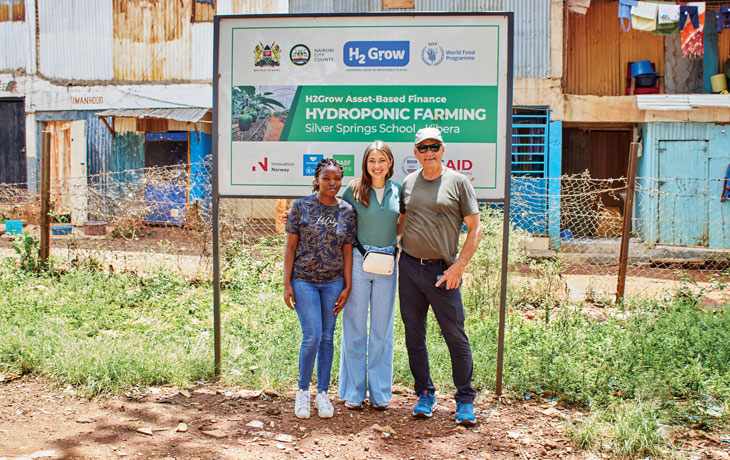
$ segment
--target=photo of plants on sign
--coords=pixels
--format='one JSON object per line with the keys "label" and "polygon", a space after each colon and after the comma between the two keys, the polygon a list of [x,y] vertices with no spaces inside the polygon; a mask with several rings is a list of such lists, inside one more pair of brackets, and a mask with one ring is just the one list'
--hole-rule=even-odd
{"label": "photo of plants on sign", "polygon": [[232,90],[232,110],[233,114],[232,141],[279,141],[295,92],[297,87],[284,86],[272,87],[234,86]]}

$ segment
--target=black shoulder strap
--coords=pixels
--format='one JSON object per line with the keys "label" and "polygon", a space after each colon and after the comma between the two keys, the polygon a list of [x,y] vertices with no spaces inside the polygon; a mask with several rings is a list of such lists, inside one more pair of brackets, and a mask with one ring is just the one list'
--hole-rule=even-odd
{"label": "black shoulder strap", "polygon": [[359,241],[359,240],[356,236],[355,240],[354,245],[358,250],[361,254],[361,255],[365,256],[366,252],[363,247]]}

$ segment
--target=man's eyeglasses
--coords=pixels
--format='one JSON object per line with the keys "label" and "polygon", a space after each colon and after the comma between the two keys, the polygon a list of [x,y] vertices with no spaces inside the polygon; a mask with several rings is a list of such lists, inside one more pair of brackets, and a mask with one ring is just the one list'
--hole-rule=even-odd
{"label": "man's eyeglasses", "polygon": [[438,143],[434,143],[436,144],[424,145],[417,145],[416,148],[419,153],[425,153],[425,152],[430,149],[432,153],[433,152],[438,152],[440,149],[442,144]]}

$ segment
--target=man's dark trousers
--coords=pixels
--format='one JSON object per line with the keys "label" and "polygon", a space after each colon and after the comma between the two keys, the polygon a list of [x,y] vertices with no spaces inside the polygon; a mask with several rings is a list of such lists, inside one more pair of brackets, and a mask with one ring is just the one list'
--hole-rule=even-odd
{"label": "man's dark trousers", "polygon": [[442,274],[448,267],[444,261],[438,261],[424,265],[419,261],[402,252],[399,263],[399,292],[400,310],[405,329],[406,346],[408,351],[410,368],[414,377],[416,394],[420,394],[424,390],[434,392],[435,388],[431,379],[426,341],[426,324],[428,310],[431,305],[450,353],[454,383],[457,389],[455,400],[462,403],[473,403],[476,394],[471,385],[473,370],[473,363],[470,345],[464,329],[464,321],[465,317],[462,303],[460,289],[447,289],[435,286],[437,276]]}

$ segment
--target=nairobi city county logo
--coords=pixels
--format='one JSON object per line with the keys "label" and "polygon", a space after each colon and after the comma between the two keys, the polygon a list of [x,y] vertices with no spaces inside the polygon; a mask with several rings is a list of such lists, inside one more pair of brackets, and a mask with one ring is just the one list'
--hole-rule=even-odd
{"label": "nairobi city county logo", "polygon": [[437,42],[429,42],[423,49],[421,55],[423,62],[429,66],[433,66],[441,64],[444,59],[445,54],[443,48],[439,46]]}
{"label": "nairobi city county logo", "polygon": [[302,66],[308,63],[311,57],[311,53],[309,49],[306,45],[302,44],[297,44],[291,49],[290,54],[290,58],[293,64],[298,66]]}
{"label": "nairobi city county logo", "polygon": [[274,42],[270,45],[264,45],[260,42],[254,49],[254,55],[255,57],[254,61],[256,67],[278,67],[280,64],[280,46]]}

